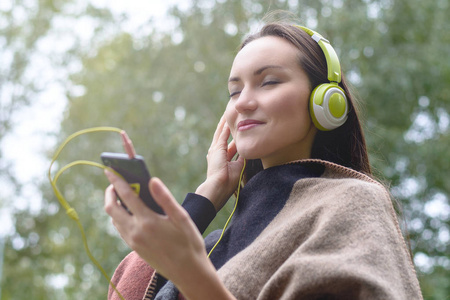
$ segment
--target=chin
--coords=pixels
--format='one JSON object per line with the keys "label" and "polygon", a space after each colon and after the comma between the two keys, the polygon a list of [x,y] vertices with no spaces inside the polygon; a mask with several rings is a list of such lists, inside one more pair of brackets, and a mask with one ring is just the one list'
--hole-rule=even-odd
{"label": "chin", "polygon": [[259,159],[262,157],[261,153],[257,152],[259,151],[255,151],[252,149],[242,149],[240,150],[238,149],[239,156],[243,157],[243,158],[248,160]]}

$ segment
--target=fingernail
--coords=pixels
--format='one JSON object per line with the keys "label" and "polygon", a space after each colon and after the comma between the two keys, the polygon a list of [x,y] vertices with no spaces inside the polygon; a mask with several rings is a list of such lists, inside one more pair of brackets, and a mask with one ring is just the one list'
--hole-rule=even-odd
{"label": "fingernail", "polygon": [[112,174],[111,170],[107,167],[107,168],[104,169],[104,174],[109,178]]}

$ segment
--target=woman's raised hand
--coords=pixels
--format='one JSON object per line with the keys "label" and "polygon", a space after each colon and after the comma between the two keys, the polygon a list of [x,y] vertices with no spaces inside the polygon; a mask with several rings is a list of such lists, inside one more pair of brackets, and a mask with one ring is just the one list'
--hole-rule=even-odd
{"label": "woman's raised hand", "polygon": [[208,165],[207,172],[207,179],[197,188],[196,193],[205,197],[211,201],[218,212],[222,208],[236,189],[239,181],[239,176],[244,164],[244,160],[241,156],[235,161],[231,161],[237,152],[236,146],[234,140],[228,144],[228,139],[230,135],[230,130],[223,115],[217,127],[210,147],[208,151],[207,160]]}

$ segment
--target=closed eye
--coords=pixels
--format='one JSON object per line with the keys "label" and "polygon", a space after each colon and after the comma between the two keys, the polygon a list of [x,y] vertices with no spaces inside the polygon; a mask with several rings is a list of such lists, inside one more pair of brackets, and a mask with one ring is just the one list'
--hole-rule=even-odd
{"label": "closed eye", "polygon": [[230,93],[229,97],[231,98],[236,95],[240,93],[240,91],[238,91]]}
{"label": "closed eye", "polygon": [[273,85],[281,83],[279,82],[281,81],[270,80],[268,81],[263,82],[261,86]]}

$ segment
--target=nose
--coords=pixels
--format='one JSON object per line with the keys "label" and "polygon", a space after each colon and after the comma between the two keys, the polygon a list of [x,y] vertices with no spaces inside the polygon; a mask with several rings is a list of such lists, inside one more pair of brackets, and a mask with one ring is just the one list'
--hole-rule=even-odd
{"label": "nose", "polygon": [[240,113],[242,113],[248,111],[253,111],[257,108],[257,104],[256,93],[252,90],[249,88],[244,88],[239,95],[235,103],[235,110]]}

